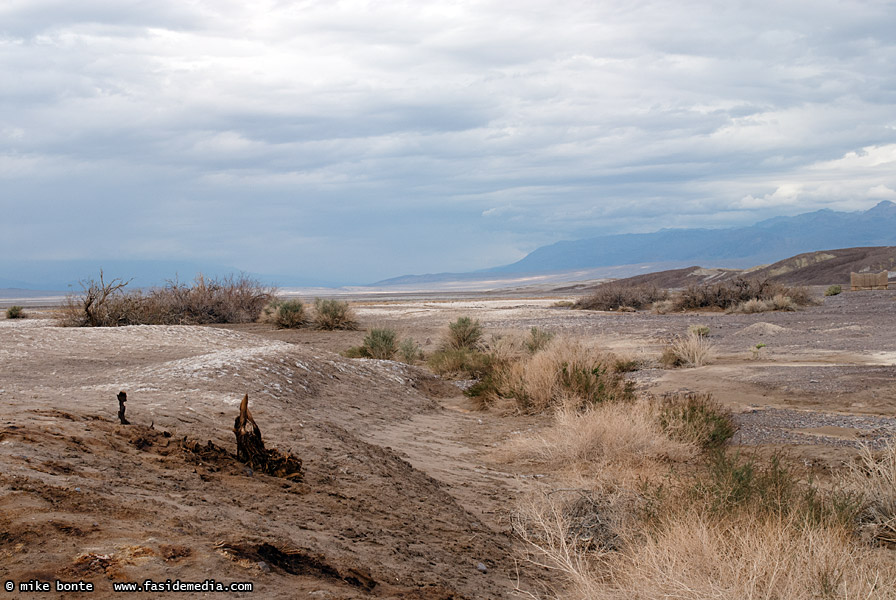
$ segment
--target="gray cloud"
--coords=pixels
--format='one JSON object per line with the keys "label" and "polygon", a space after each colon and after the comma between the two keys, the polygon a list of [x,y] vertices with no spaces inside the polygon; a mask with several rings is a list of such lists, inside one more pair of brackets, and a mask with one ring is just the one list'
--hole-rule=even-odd
{"label": "gray cloud", "polygon": [[513,261],[543,242],[610,231],[643,231],[664,226],[726,226],[823,207],[860,210],[896,190],[895,10],[890,2],[763,4],[563,2],[460,2],[448,4],[337,2],[78,2],[15,0],[0,9],[0,254],[41,257],[202,259],[253,270],[347,281],[367,281],[410,271],[466,270]]}

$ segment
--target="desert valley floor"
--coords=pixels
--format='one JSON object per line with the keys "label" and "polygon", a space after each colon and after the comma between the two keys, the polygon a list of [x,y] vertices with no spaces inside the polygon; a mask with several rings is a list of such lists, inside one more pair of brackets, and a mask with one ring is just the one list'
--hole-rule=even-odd
{"label": "desert valley floor", "polygon": [[[499,410],[477,411],[458,385],[401,362],[343,358],[339,353],[362,342],[366,328],[390,327],[420,343],[425,353],[435,349],[446,324],[465,314],[480,320],[487,335],[541,328],[553,333],[587,337],[642,364],[630,377],[641,394],[688,390],[710,393],[734,412],[740,429],[731,443],[763,453],[776,449],[819,473],[851,458],[859,444],[880,444],[896,434],[896,290],[839,294],[800,311],[752,314],[595,312],[558,307],[558,298],[368,300],[355,304],[360,331],[279,330],[264,324],[217,326],[136,326],[116,328],[61,328],[48,318],[0,320],[0,580],[91,581],[97,590],[71,597],[111,597],[113,582],[155,580],[253,582],[253,592],[181,594],[177,597],[472,599],[522,597],[552,584],[552,573],[524,561],[510,523],[518,500],[529,493],[556,485],[552,472],[534,462],[508,461],[501,448],[516,437],[537,433],[549,419]],[[234,459],[233,423],[244,393],[267,444],[304,460],[305,479],[292,481],[256,473]],[[719,358],[701,368],[663,370],[657,360],[668,339],[697,324],[708,326]],[[126,390],[128,426],[118,424],[116,393]]]}

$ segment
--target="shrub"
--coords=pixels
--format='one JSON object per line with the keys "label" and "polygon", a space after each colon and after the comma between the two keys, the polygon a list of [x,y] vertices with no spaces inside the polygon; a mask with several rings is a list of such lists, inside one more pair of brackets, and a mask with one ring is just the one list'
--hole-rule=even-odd
{"label": "shrub", "polygon": [[307,323],[307,317],[304,304],[299,300],[275,300],[268,305],[265,309],[266,316],[270,321],[279,328],[284,329],[299,328]]}
{"label": "shrub", "polygon": [[371,329],[364,338],[361,348],[366,357],[377,359],[391,360],[395,355],[397,351],[397,333],[392,329],[385,328],[381,329]]}
{"label": "shrub", "polygon": [[582,341],[556,337],[546,348],[525,359],[512,362],[496,363],[501,370],[491,375],[495,394],[501,397],[515,399],[520,409],[526,412],[541,412],[550,408],[563,407],[575,410],[599,403],[631,400],[633,396],[632,387],[614,367],[616,356],[585,345]]}
{"label": "shrub", "polygon": [[704,450],[718,448],[734,435],[736,428],[730,412],[722,407],[709,393],[700,394],[694,393],[665,394],[660,400],[655,400],[658,420],[663,430],[674,439],[693,443]]}
{"label": "shrub", "polygon": [[401,360],[406,363],[412,364],[421,359],[423,354],[419,344],[410,338],[403,339],[398,347],[398,354]]}
{"label": "shrub", "polygon": [[824,293],[825,296],[832,296],[839,295],[842,291],[841,285],[832,285],[828,287]]}
{"label": "shrub", "polygon": [[[741,312],[761,312],[767,310],[792,310],[797,306],[805,306],[814,302],[806,288],[790,288],[768,280],[749,279],[738,277],[732,281],[714,284],[707,284],[689,287],[673,299],[674,304],[672,308],[676,310],[697,310],[701,309],[734,310]],[[768,304],[762,303],[769,300]]]}
{"label": "shrub", "polygon": [[688,329],[688,333],[696,335],[700,337],[708,337],[710,333],[710,328],[705,325],[691,325]]}
{"label": "shrub", "polygon": [[532,354],[545,348],[553,338],[554,334],[537,328],[533,326],[530,330],[530,334],[525,343],[526,349]]}
{"label": "shrub", "polygon": [[657,301],[665,300],[668,296],[668,291],[659,289],[655,286],[643,285],[628,285],[613,283],[599,285],[592,295],[577,301],[573,307],[577,309],[611,311],[630,309],[638,310],[647,308]]}
{"label": "shrub", "polygon": [[449,324],[447,334],[444,339],[443,347],[456,350],[476,350],[480,345],[482,334],[482,329],[478,320],[471,319],[470,317],[460,317],[453,323]]}
{"label": "shrub", "polygon": [[25,318],[25,315],[23,311],[23,307],[15,305],[7,308],[6,313],[6,319],[16,319]]}
{"label": "shrub", "polygon": [[457,377],[478,378],[486,376],[490,370],[491,362],[489,355],[474,350],[445,348],[430,354],[426,361],[431,370],[439,375]]}
{"label": "shrub", "polygon": [[255,322],[272,297],[272,290],[245,276],[208,279],[201,275],[190,285],[171,280],[163,287],[147,291],[124,291],[129,282],[117,278],[107,283],[101,270],[99,281],[93,279],[82,281],[82,293],[69,295],[60,311],[60,324],[66,326],[113,326],[143,324],[194,324]]}
{"label": "shrub", "polygon": [[354,312],[347,301],[341,301],[333,299],[324,299],[318,298],[314,300],[315,310],[315,324],[319,329],[330,330],[353,330],[357,328],[357,324]]}
{"label": "shrub", "polygon": [[676,337],[664,351],[660,359],[661,363],[667,368],[674,368],[683,366],[694,367],[699,367],[709,363],[715,355],[715,346],[705,337],[689,331],[688,335]]}
{"label": "shrub", "polygon": [[847,474],[847,483],[861,495],[863,500],[860,517],[863,523],[870,528],[874,538],[887,544],[896,546],[896,443],[890,442],[877,454],[868,446],[862,447],[857,463],[851,464]]}

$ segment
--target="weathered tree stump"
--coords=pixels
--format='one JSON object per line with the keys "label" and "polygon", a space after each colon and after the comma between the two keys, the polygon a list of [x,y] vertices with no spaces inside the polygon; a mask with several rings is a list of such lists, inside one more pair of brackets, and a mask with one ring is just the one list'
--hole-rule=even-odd
{"label": "weathered tree stump", "polygon": [[302,460],[274,449],[266,449],[263,442],[261,432],[248,409],[248,393],[241,402],[239,416],[235,419],[234,430],[237,442],[237,459],[252,468],[273,476],[291,479],[302,479]]}
{"label": "weathered tree stump", "polygon": [[125,404],[127,400],[127,395],[125,391],[120,391],[117,396],[118,401],[119,405],[118,417],[121,425],[130,425],[129,421],[125,417],[125,411],[126,409]]}

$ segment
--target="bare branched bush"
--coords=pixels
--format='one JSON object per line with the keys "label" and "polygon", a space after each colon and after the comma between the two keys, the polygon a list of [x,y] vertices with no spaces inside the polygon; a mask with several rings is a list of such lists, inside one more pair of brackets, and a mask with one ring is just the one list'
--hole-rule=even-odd
{"label": "bare branched bush", "polygon": [[117,278],[107,283],[101,270],[99,281],[91,280],[82,281],[82,294],[67,297],[60,314],[60,324],[68,326],[114,326],[144,324],[195,324],[255,322],[272,296],[272,290],[245,275],[209,279],[199,275],[191,286],[177,281],[170,281],[163,287],[151,289],[147,292],[123,290],[130,283]]}
{"label": "bare branched bush", "polygon": [[664,300],[668,297],[668,292],[655,286],[643,285],[630,285],[611,283],[599,285],[592,295],[578,300],[572,307],[578,309],[609,311],[613,311],[630,309],[639,310],[648,308],[656,302]]}
{"label": "bare branched bush", "polygon": [[740,277],[729,282],[691,286],[674,297],[672,310],[698,310],[702,309],[731,310],[737,309],[741,312],[762,312],[768,310],[793,310],[798,306],[805,306],[815,303],[807,289],[803,288],[792,288],[767,280],[749,279]]}
{"label": "bare branched bush", "polygon": [[318,298],[314,300],[315,312],[314,322],[317,328],[327,330],[353,330],[357,329],[357,322],[355,314],[348,302],[332,299],[324,299]]}

